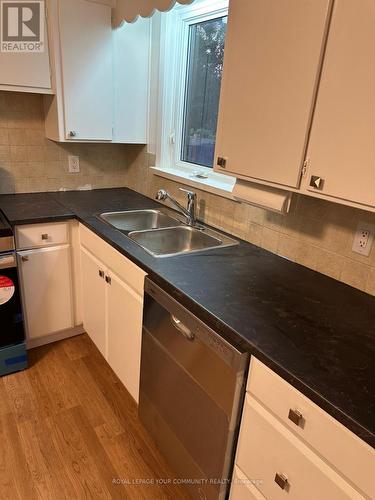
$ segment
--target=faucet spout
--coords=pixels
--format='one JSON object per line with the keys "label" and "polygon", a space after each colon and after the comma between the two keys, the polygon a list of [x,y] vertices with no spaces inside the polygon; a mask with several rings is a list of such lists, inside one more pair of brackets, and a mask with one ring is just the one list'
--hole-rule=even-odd
{"label": "faucet spout", "polygon": [[157,193],[155,198],[159,201],[163,201],[169,199],[174,206],[186,217],[188,225],[193,226],[196,224],[196,193],[191,191],[180,188],[180,190],[186,193],[188,199],[187,208],[185,208],[174,198],[164,189],[160,189]]}

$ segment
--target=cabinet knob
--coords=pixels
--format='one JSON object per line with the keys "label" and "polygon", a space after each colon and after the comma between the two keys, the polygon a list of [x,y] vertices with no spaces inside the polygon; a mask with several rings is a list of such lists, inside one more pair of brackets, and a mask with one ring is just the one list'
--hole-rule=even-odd
{"label": "cabinet knob", "polygon": [[217,165],[222,168],[225,169],[226,167],[227,158],[222,157],[218,157],[217,160]]}
{"label": "cabinet knob", "polygon": [[98,273],[100,277],[100,278],[104,278],[104,271],[100,269],[98,272]]}
{"label": "cabinet knob", "polygon": [[69,132],[69,137],[76,137],[77,135],[76,131],[72,131],[74,130],[70,131]]}
{"label": "cabinet knob", "polygon": [[28,262],[29,261],[29,257],[27,256],[22,256],[21,258],[22,262]]}
{"label": "cabinet knob", "polygon": [[105,280],[110,286],[111,282],[111,277],[110,276],[106,276],[105,279]]}
{"label": "cabinet knob", "polygon": [[324,182],[325,182],[324,179],[319,176],[316,176],[312,175],[310,181],[310,187],[312,187],[315,189],[319,190],[323,190]]}
{"label": "cabinet knob", "polygon": [[283,490],[288,490],[289,485],[288,480],[288,479],[285,475],[280,473],[276,473],[275,478],[274,480],[279,487]]}
{"label": "cabinet knob", "polygon": [[290,409],[289,411],[288,418],[296,425],[300,427],[302,427],[304,419],[303,420],[303,416],[301,412],[297,410]]}
{"label": "cabinet knob", "polygon": [[49,235],[46,233],[45,233],[41,235],[42,240],[44,240],[44,241],[49,239]]}

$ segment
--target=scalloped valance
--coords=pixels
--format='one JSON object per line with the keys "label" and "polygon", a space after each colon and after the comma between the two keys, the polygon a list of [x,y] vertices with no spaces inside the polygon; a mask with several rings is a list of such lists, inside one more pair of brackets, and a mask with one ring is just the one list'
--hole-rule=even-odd
{"label": "scalloped valance", "polygon": [[192,3],[193,0],[168,0],[116,0],[112,13],[112,23],[114,27],[120,26],[124,21],[129,22],[133,22],[138,16],[145,17],[149,17],[157,10],[163,12],[170,10],[177,2],[181,4],[187,4]]}

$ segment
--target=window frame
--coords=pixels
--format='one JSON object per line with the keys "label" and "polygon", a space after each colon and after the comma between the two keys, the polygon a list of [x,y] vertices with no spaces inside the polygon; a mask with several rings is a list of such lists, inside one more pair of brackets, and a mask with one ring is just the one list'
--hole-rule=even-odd
{"label": "window frame", "polygon": [[[228,176],[214,172],[213,168],[198,165],[181,160],[184,120],[186,85],[188,76],[189,54],[189,36],[190,26],[205,21],[228,15],[228,0],[196,0],[192,5],[177,5],[169,13],[161,15],[160,26],[160,89],[159,104],[158,137],[156,155],[157,159],[156,168],[171,170],[177,175],[180,171],[184,176],[188,176],[197,181],[196,173],[200,173],[208,177],[219,176],[227,179]],[[229,177],[229,185],[233,183]]]}

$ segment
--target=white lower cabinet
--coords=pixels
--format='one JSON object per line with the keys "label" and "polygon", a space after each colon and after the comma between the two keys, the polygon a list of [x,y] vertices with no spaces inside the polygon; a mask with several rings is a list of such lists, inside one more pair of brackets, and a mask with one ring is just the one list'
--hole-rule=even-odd
{"label": "white lower cabinet", "polygon": [[91,338],[103,356],[107,357],[106,322],[106,313],[105,309],[106,295],[106,289],[104,279],[105,274],[104,267],[92,254],[85,249],[81,247],[81,265],[82,287],[82,307],[84,328]]}
{"label": "white lower cabinet", "polygon": [[59,246],[20,251],[18,253],[18,259],[23,295],[23,301],[27,330],[28,340],[39,338],[74,327],[73,301],[70,246],[66,244]]}
{"label": "white lower cabinet", "polygon": [[375,450],[360,439],[264,365],[252,357],[236,455],[230,500],[280,500],[287,497],[293,500],[362,500],[373,497],[374,489],[371,471],[375,462]]}
{"label": "white lower cabinet", "polygon": [[335,500],[364,499],[361,495],[357,492],[332,469],[285,427],[279,421],[251,396],[247,394],[243,418],[243,427],[237,455],[237,464],[249,479],[259,480],[259,490],[268,499],[282,499],[288,492],[288,498],[298,500],[316,500],[317,498]]}
{"label": "white lower cabinet", "polygon": [[82,225],[80,228],[81,244],[83,323],[85,330],[136,402],[138,402],[139,395],[143,303],[143,284],[146,273]]}

